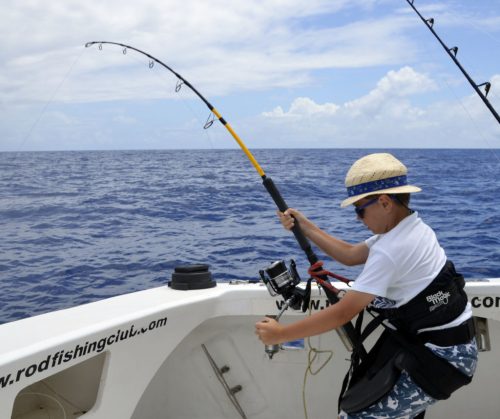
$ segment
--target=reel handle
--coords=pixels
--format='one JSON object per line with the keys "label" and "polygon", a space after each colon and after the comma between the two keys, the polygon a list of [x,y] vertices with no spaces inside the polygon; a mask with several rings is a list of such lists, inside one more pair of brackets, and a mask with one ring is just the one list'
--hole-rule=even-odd
{"label": "reel handle", "polygon": [[[265,345],[265,352],[269,358],[271,361],[273,357],[280,349],[280,345],[278,344],[274,344],[276,345]],[[266,316],[274,319],[278,322],[283,313],[287,310],[290,305],[292,301],[293,297],[284,302],[283,308],[280,311],[278,315],[270,315]]]}

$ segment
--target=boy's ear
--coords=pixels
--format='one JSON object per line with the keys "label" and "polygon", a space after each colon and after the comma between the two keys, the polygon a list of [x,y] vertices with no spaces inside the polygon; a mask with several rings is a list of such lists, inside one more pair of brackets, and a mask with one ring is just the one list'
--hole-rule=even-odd
{"label": "boy's ear", "polygon": [[383,207],[384,209],[388,207],[392,202],[392,200],[389,196],[384,194],[385,195],[381,195],[380,199]]}

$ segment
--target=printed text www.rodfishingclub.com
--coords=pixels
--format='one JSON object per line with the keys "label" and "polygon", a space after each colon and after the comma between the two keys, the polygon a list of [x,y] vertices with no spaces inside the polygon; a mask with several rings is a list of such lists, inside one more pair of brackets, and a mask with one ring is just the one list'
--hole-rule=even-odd
{"label": "printed text www.rodfishingclub.com", "polygon": [[127,329],[120,329],[106,337],[93,341],[78,344],[71,349],[62,349],[49,355],[40,361],[20,369],[14,374],[11,373],[4,376],[0,376],[0,389],[4,388],[18,382],[24,378],[29,378],[37,374],[45,371],[81,357],[93,353],[100,353],[113,344],[135,337],[164,326],[167,324],[167,316],[150,322],[146,327],[137,328],[134,324]]}

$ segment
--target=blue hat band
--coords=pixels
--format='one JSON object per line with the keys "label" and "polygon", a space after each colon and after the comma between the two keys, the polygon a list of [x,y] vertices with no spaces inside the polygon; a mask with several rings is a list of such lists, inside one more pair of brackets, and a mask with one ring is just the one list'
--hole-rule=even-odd
{"label": "blue hat band", "polygon": [[347,188],[347,192],[349,197],[391,188],[396,187],[403,186],[407,185],[407,175],[398,176],[389,178],[372,181],[352,186]]}

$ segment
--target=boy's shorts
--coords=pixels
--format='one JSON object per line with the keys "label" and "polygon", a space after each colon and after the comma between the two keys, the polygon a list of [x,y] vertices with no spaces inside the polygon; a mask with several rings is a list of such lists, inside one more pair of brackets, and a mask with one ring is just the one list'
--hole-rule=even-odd
{"label": "boy's shorts", "polygon": [[[363,410],[350,415],[342,411],[338,414],[340,419],[412,419],[437,401],[428,395],[418,386],[413,381],[406,371],[402,371],[401,375],[391,391],[386,396],[376,403]],[[430,344],[426,344],[435,354],[447,360],[458,369],[469,376],[473,376],[477,363],[477,346],[474,338],[470,343],[448,347],[441,347]]]}

